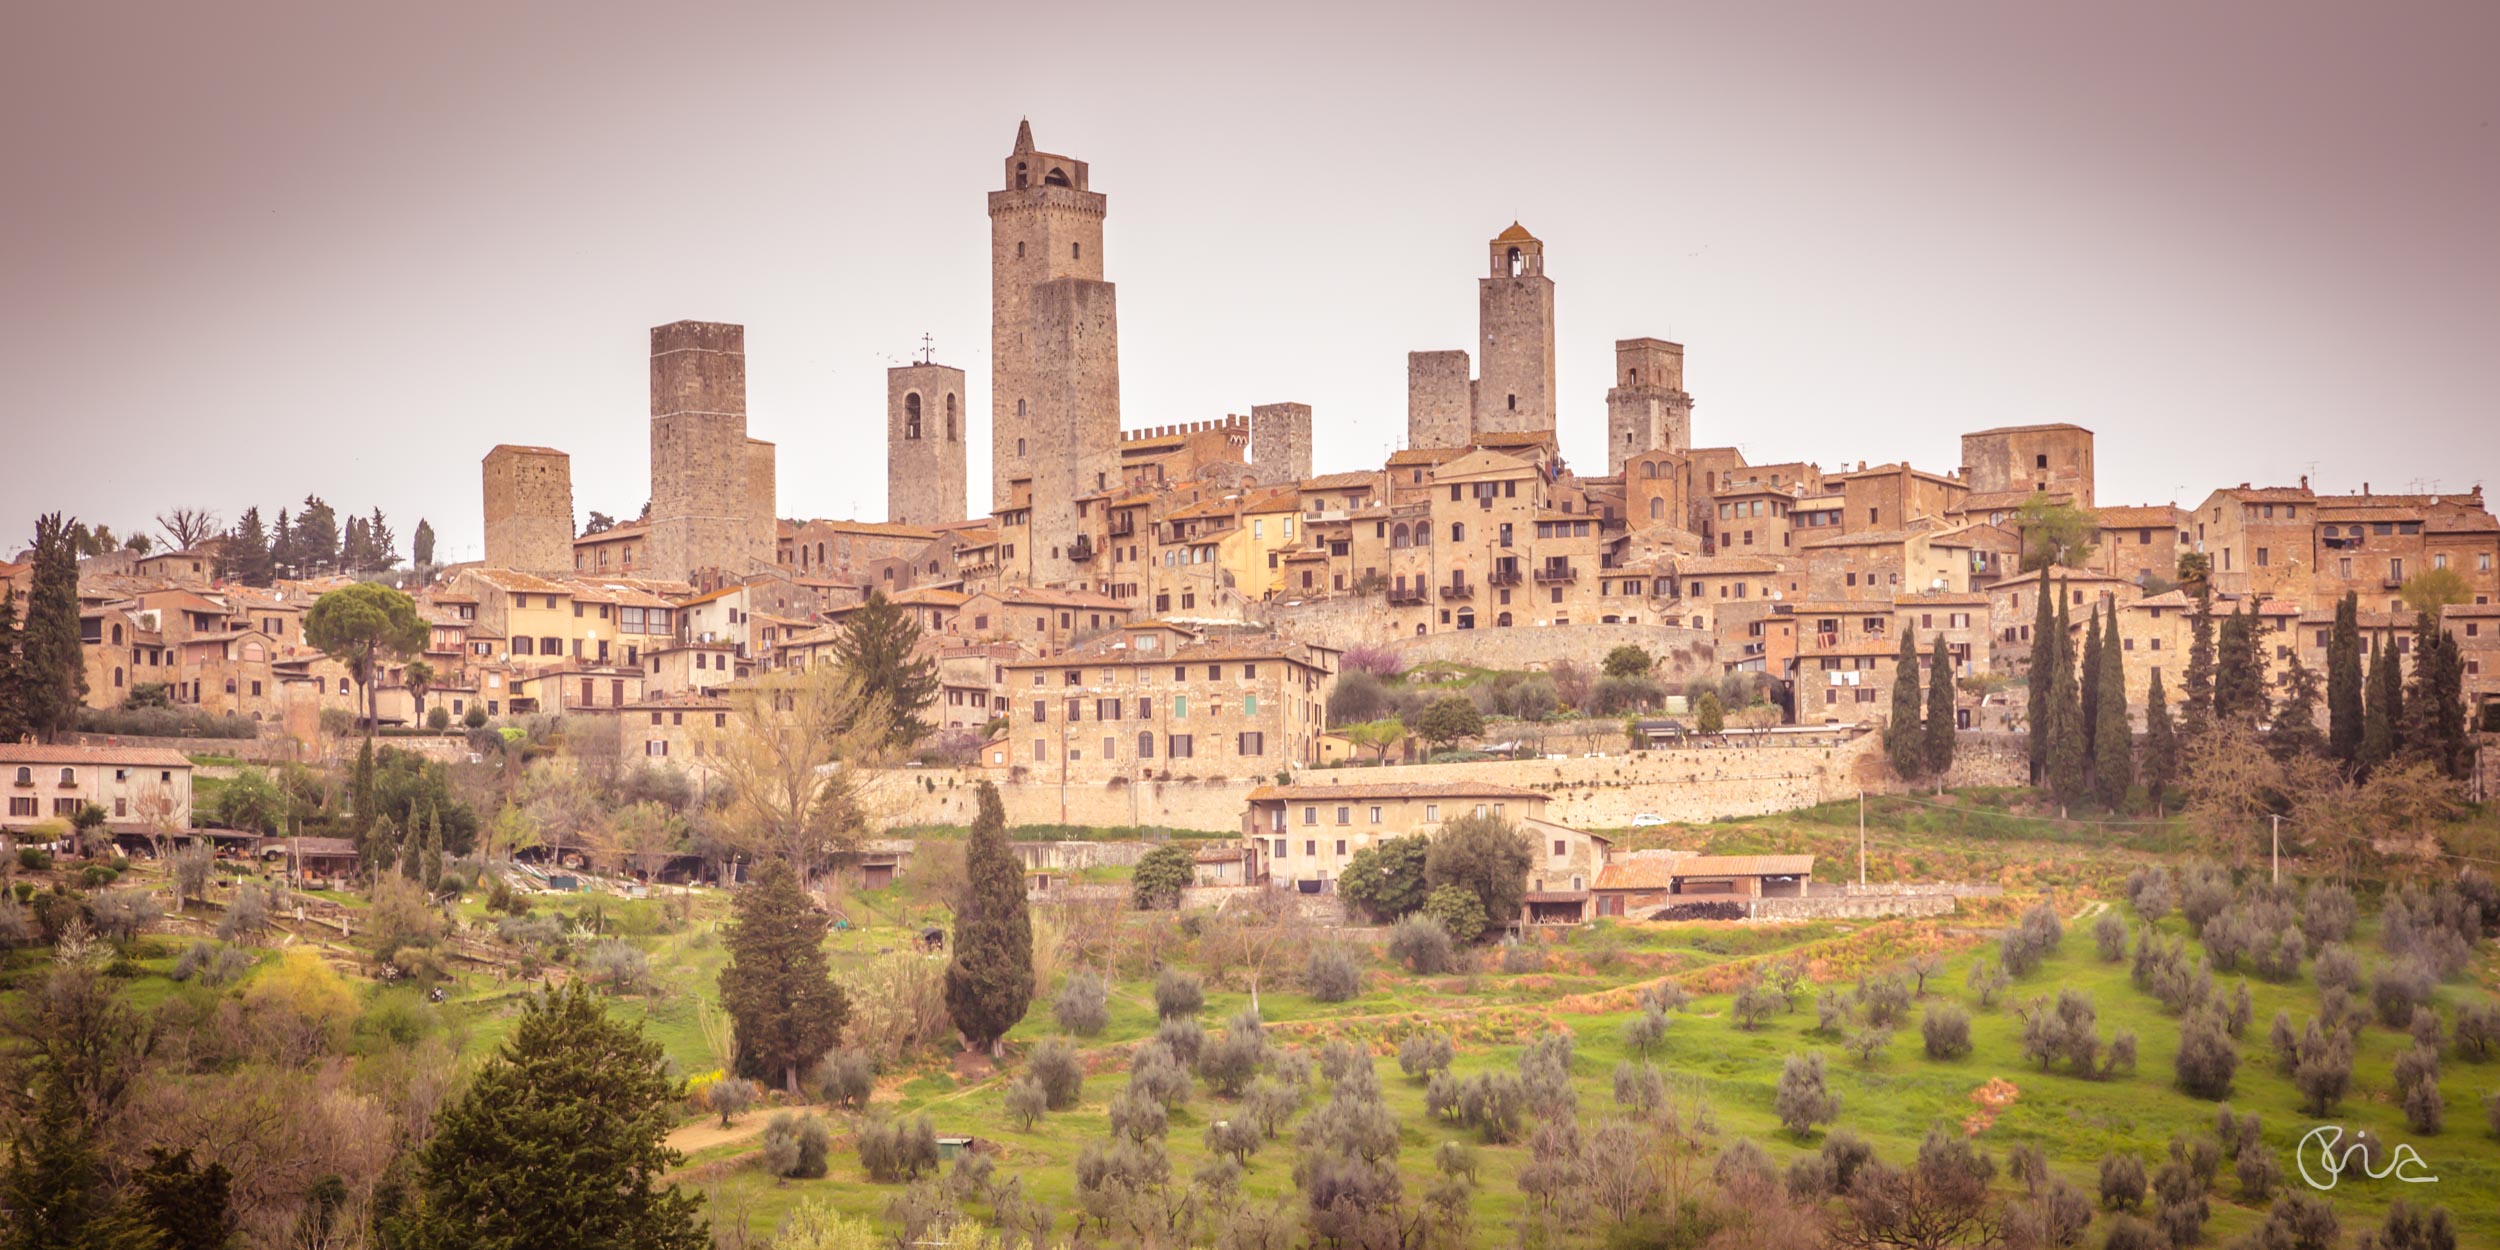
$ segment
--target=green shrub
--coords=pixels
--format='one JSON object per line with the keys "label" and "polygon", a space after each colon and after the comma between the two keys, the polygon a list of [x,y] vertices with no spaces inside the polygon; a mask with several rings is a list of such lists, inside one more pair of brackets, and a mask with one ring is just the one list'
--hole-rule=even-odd
{"label": "green shrub", "polygon": [[18,866],[24,871],[49,871],[53,865],[53,859],[50,853],[38,847],[23,847],[18,850],[16,857]]}

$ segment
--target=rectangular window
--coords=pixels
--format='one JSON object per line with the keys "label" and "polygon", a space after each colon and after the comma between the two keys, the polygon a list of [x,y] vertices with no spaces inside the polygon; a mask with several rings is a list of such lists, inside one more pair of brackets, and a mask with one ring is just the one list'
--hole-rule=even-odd
{"label": "rectangular window", "polygon": [[1175,695],[1173,699],[1173,718],[1178,719],[1185,719],[1188,715],[1188,697],[1184,695]]}
{"label": "rectangular window", "polygon": [[1264,736],[1262,732],[1242,732],[1239,737],[1238,754],[1245,756],[1258,756],[1264,754]]}
{"label": "rectangular window", "polygon": [[1153,700],[1149,697],[1140,697],[1137,702],[1137,719],[1152,719],[1153,711]]}
{"label": "rectangular window", "polygon": [[1138,758],[1142,760],[1154,758],[1154,736],[1151,731],[1144,731],[1137,734],[1137,746]]}
{"label": "rectangular window", "polygon": [[1167,757],[1175,759],[1194,758],[1193,735],[1169,735],[1167,739]]}
{"label": "rectangular window", "polygon": [[1244,715],[1256,715],[1258,711],[1258,705],[1257,694],[1245,695],[1244,706]]}

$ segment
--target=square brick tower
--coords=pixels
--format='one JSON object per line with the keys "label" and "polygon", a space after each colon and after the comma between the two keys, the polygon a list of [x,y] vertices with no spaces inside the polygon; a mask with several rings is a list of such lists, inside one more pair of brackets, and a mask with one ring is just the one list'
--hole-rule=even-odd
{"label": "square brick tower", "polygon": [[[756,560],[772,563],[772,483],[755,490],[753,476],[771,473],[772,446],[748,440],[743,327],[734,324],[682,321],[653,328],[650,337],[651,452],[650,533],[646,547],[651,577],[692,581],[704,569],[742,577]],[[768,515],[759,524],[758,507]]]}
{"label": "square brick tower", "polygon": [[1470,355],[1462,349],[1408,353],[1409,397],[1407,447],[1411,449],[1464,447],[1470,442],[1474,405]]}
{"label": "square brick tower", "polygon": [[888,369],[888,521],[917,527],[949,524],[967,519],[967,466],[963,416],[966,374],[958,368],[925,362]]}
{"label": "square brick tower", "polygon": [[573,567],[574,507],[567,454],[551,447],[498,445],[482,459],[485,533],[485,565],[541,574],[567,572]]}
{"label": "square brick tower", "polygon": [[1554,284],[1543,272],[1542,243],[1516,222],[1489,242],[1490,275],[1480,281],[1480,376],[1476,386],[1473,428],[1476,433],[1550,431],[1556,427]]}
{"label": "square brick tower", "polygon": [[1003,188],[987,194],[992,227],[993,323],[993,509],[1008,506],[1018,479],[1030,479],[1030,565],[1034,580],[1045,585],[1074,582],[1081,570],[1066,554],[1079,534],[1074,500],[1117,483],[1120,459],[1117,317],[1114,286],[1102,279],[1105,196],[1090,190],[1086,163],[1034,149],[1029,124],[1021,124],[1003,170]]}
{"label": "square brick tower", "polygon": [[1690,450],[1691,397],[1683,389],[1684,348],[1679,344],[1648,337],[1616,341],[1616,383],[1608,392],[1608,475],[1622,475],[1626,462],[1643,452],[1657,449],[1681,454]]}
{"label": "square brick tower", "polygon": [[1312,409],[1308,404],[1281,402],[1251,407],[1251,455],[1257,479],[1262,485],[1273,486],[1298,482],[1312,476]]}

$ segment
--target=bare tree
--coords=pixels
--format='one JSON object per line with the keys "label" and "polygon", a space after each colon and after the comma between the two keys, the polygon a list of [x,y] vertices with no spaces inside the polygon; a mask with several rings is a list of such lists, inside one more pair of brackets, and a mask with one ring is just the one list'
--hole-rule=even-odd
{"label": "bare tree", "polygon": [[753,854],[780,857],[806,882],[835,852],[857,842],[866,827],[893,803],[878,775],[889,754],[884,740],[889,722],[877,697],[867,694],[836,665],[821,664],[800,672],[778,672],[732,688],[725,697],[731,707],[722,726],[704,728],[699,742],[730,798],[726,812],[728,836]]}
{"label": "bare tree", "polygon": [[169,511],[158,513],[154,519],[176,551],[192,551],[221,532],[221,518],[210,510],[192,508],[175,508]]}
{"label": "bare tree", "polygon": [[1259,990],[1265,976],[1276,967],[1291,966],[1309,927],[1301,921],[1298,900],[1281,890],[1256,889],[1234,899],[1220,912],[1209,938],[1209,963],[1227,973],[1238,970],[1247,978],[1252,1013],[1259,1011]]}

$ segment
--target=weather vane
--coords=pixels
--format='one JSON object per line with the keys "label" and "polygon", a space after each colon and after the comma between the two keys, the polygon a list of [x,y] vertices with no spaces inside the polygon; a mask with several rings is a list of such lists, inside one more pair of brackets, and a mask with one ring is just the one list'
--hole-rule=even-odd
{"label": "weather vane", "polygon": [[934,363],[934,349],[932,336],[924,331],[920,363],[926,365]]}

